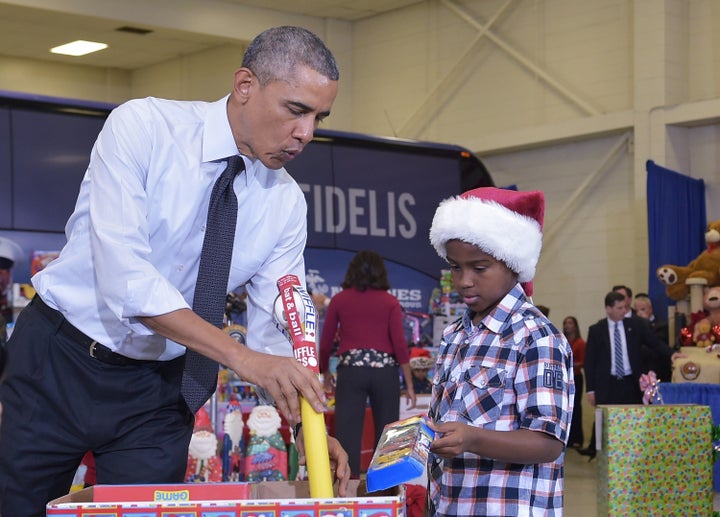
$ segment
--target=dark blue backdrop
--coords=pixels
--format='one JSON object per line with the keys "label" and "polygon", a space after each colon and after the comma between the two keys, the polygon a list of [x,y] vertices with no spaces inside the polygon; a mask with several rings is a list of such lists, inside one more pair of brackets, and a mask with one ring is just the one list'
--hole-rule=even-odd
{"label": "dark blue backdrop", "polygon": [[656,276],[656,269],[664,264],[686,265],[700,254],[705,248],[704,232],[707,225],[704,183],[702,179],[694,179],[655,164],[651,159],[646,162],[647,178],[647,201],[649,264],[648,292],[653,304],[654,311],[661,319],[666,319],[668,306],[675,303],[665,294],[665,287]]}

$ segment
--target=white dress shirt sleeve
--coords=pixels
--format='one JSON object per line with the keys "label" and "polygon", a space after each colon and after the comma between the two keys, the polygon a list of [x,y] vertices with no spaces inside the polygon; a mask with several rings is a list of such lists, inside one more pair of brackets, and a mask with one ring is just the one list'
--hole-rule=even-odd
{"label": "white dress shirt sleeve", "polygon": [[[153,139],[139,113],[125,104],[111,114],[99,136],[91,156],[92,183],[89,191],[90,239],[93,265],[95,269],[98,293],[118,319],[129,319],[128,324],[135,333],[149,335],[151,330],[132,318],[139,316],[152,316],[190,307],[178,290],[160,273],[151,260],[154,251],[150,244],[148,216],[148,172],[153,152]],[[179,205],[176,210],[184,210]]]}

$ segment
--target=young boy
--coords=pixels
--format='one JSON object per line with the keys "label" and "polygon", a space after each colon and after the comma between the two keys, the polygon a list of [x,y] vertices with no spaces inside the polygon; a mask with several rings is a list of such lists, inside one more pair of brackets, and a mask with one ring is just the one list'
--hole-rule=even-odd
{"label": "young boy", "polygon": [[432,445],[428,462],[430,485],[430,515],[485,515],[492,516],[563,515],[564,454],[573,410],[574,388],[571,349],[565,337],[531,302],[532,282],[541,249],[544,196],[540,191],[520,192],[489,187],[476,189],[442,202],[437,209],[430,232],[430,240],[440,256],[449,262],[454,286],[468,307],[462,318],[447,327],[440,343],[429,416],[437,436]]}

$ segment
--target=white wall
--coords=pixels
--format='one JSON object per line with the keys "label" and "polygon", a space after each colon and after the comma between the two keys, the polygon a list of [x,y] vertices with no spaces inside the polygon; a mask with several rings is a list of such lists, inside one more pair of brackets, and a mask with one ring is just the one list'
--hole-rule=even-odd
{"label": "white wall", "polygon": [[231,91],[233,82],[233,72],[240,67],[246,44],[229,44],[224,46],[176,58],[157,65],[145,67],[133,71],[131,75],[132,80],[130,92],[132,97],[152,96],[175,99],[193,99],[211,101],[217,100]]}
{"label": "white wall", "polygon": [[88,100],[111,103],[118,103],[129,98],[131,90],[131,73],[123,70],[59,64],[53,62],[19,59],[0,54],[0,90],[20,92],[53,97]]}
{"label": "white wall", "polygon": [[[627,284],[637,291],[648,291],[647,231],[644,165],[647,158],[708,182],[709,191],[720,182],[716,117],[720,114],[716,100],[720,93],[720,30],[720,3],[709,0],[543,0],[510,2],[482,37],[479,32],[507,3],[500,0],[466,1],[436,0],[356,23],[354,37],[356,71],[352,127],[367,132],[456,143],[477,151],[499,185],[517,184],[520,189],[542,189],[547,196],[546,237],[535,286],[535,300],[552,308],[552,319],[558,322],[569,313],[577,316],[583,329],[604,316],[603,297],[613,284]],[[677,107],[710,100],[711,117],[701,122],[691,108],[679,111]],[[666,110],[673,109],[673,128],[666,127]],[[590,185],[582,183],[606,164]],[[571,195],[579,196],[571,208],[565,205]]]}

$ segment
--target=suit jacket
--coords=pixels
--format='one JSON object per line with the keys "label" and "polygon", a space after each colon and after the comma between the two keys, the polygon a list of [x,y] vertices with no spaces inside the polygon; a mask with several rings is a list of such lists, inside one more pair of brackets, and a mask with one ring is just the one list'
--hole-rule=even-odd
{"label": "suit jacket", "polygon": [[[586,343],[585,374],[586,392],[595,391],[596,404],[604,404],[616,402],[608,399],[608,387],[611,381],[611,342],[606,317],[589,327]],[[649,366],[643,362],[642,347],[647,346],[659,356],[669,359],[672,355],[672,350],[664,343],[658,339],[646,321],[639,317],[633,316],[623,320],[628,355],[633,377],[639,394],[639,378],[642,373],[647,373]],[[638,397],[638,404],[642,399]]]}

